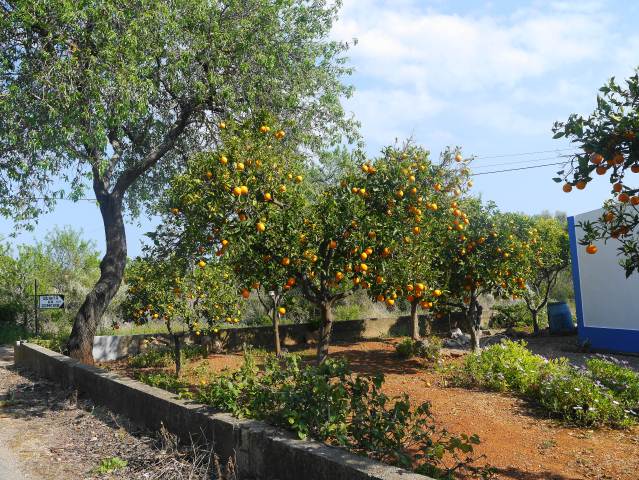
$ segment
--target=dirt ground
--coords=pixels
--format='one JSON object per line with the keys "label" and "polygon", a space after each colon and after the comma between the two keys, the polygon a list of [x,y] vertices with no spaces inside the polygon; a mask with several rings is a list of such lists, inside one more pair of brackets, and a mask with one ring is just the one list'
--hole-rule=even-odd
{"label": "dirt ground", "polygon": [[[52,384],[16,371],[12,364],[12,352],[7,348],[0,347],[0,480],[143,479],[192,479],[211,478],[210,474],[200,475],[202,468],[194,467],[193,457],[187,457],[185,448],[178,448],[170,436],[152,436],[130,424],[126,419],[94,405],[89,401],[78,397],[75,391],[63,390]],[[117,457],[127,462],[127,466],[110,473],[104,473],[97,470],[102,460]],[[198,460],[204,462],[205,451]]]}
{"label": "dirt ground", "polygon": [[[525,401],[509,395],[446,386],[443,375],[428,367],[419,360],[400,360],[395,354],[394,339],[334,345],[330,354],[346,357],[356,372],[368,374],[382,372],[386,375],[385,391],[391,395],[408,394],[413,403],[431,401],[437,425],[455,433],[478,433],[482,442],[478,450],[497,471],[497,478],[527,480],[567,480],[590,479],[636,480],[639,476],[639,428],[624,430],[601,429],[595,430],[572,428],[547,417],[539,410]],[[541,337],[527,339],[532,350],[549,357],[565,356],[578,365],[589,356],[578,352],[574,346],[576,337]],[[185,374],[196,380],[203,370],[202,364],[207,363],[210,370],[236,369],[242,362],[242,354],[212,355],[188,366]],[[458,361],[465,352],[453,350],[444,350],[445,362]],[[639,357],[623,357],[633,369],[639,368]],[[302,354],[313,355],[311,349]]]}

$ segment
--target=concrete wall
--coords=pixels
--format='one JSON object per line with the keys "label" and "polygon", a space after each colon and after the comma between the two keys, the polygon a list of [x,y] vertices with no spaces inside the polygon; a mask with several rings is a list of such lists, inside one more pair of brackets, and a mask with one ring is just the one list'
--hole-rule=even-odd
{"label": "concrete wall", "polygon": [[[347,342],[391,336],[395,337],[408,335],[410,330],[409,325],[411,319],[407,316],[343,321],[335,322],[333,326],[332,341],[337,342]],[[96,361],[109,361],[137,354],[144,350],[146,343],[153,341],[166,343],[170,341],[168,335],[162,334],[148,334],[144,335],[98,336],[94,338],[93,356]],[[270,348],[273,344],[272,326],[259,326],[228,329],[224,329],[212,337],[197,338],[198,342],[209,342],[219,340],[226,350],[239,350],[246,344],[258,347]],[[315,341],[318,336],[312,324],[291,324],[280,326],[280,333],[281,341],[284,346],[303,345]],[[432,321],[434,333],[445,333],[449,331],[451,326],[448,318]],[[419,320],[423,335],[426,331],[426,316],[422,315]]]}
{"label": "concrete wall", "polygon": [[146,428],[157,430],[161,424],[187,442],[193,436],[204,435],[214,443],[216,453],[224,460],[235,453],[241,476],[257,477],[261,480],[366,480],[429,480],[423,476],[354,455],[342,449],[315,442],[296,439],[289,433],[269,426],[259,421],[237,419],[227,414],[214,412],[202,405],[184,401],[167,392],[97,368],[81,364],[74,360],[33,344],[18,342],[15,347],[15,362],[17,367],[28,369],[41,376],[67,387],[75,388],[116,413],[122,414]]}

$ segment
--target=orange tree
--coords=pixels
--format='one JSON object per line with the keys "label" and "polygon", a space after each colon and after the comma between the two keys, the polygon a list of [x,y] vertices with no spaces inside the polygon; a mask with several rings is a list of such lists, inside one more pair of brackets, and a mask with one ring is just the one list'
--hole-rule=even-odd
{"label": "orange tree", "polygon": [[176,375],[180,374],[180,355],[182,330],[177,328],[180,324],[186,327],[188,333],[197,337],[203,334],[216,333],[221,325],[238,323],[242,314],[242,306],[239,301],[232,271],[218,260],[208,264],[202,260],[194,267],[178,257],[156,259],[148,257],[135,259],[127,268],[126,279],[128,286],[126,297],[121,306],[123,317],[140,324],[155,320],[163,321],[174,342],[175,353]]}
{"label": "orange tree", "polygon": [[614,78],[601,88],[595,111],[587,118],[574,114],[565,122],[557,122],[554,126],[555,138],[567,137],[581,150],[572,157],[570,168],[560,171],[554,181],[565,182],[562,189],[569,193],[574,187],[581,190],[585,189],[588,183],[594,180],[594,174],[607,177],[611,185],[612,200],[605,203],[603,216],[594,222],[586,222],[582,224],[585,235],[579,242],[587,248],[587,253],[595,254],[597,250],[592,241],[615,239],[620,241],[619,252],[623,258],[622,263],[628,276],[639,269],[639,246],[636,235],[636,228],[639,224],[639,187],[630,178],[632,174],[639,173],[639,70],[622,84],[617,83]]}
{"label": "orange tree", "polygon": [[538,313],[547,305],[550,293],[556,284],[559,273],[569,266],[570,262],[569,242],[566,225],[554,218],[532,218],[525,215],[513,215],[512,218],[516,225],[520,238],[526,239],[527,246],[523,250],[526,265],[525,274],[526,287],[522,296],[531,315],[534,332],[539,333]]}
{"label": "orange tree", "polygon": [[439,266],[444,273],[445,281],[442,288],[442,297],[436,310],[440,313],[452,310],[461,311],[471,336],[473,350],[478,350],[481,331],[480,327],[482,307],[479,301],[480,296],[485,295],[503,296],[510,295],[515,297],[522,294],[525,289],[525,274],[527,270],[525,255],[528,248],[527,243],[517,231],[514,220],[510,214],[501,214],[492,203],[483,206],[479,199],[468,199],[463,202],[463,209],[472,220],[465,230],[457,232],[451,227],[449,235],[443,239],[443,245]]}
{"label": "orange tree", "polygon": [[[188,253],[196,252],[202,260],[211,255],[231,257],[243,279],[242,289],[250,289],[259,281],[262,285],[278,284],[284,278],[288,287],[297,286],[307,300],[319,308],[321,316],[320,340],[317,353],[318,363],[327,358],[333,321],[332,308],[335,302],[348,296],[358,289],[367,289],[377,284],[392,253],[395,239],[412,235],[416,226],[428,217],[425,213],[406,223],[405,212],[425,209],[428,194],[411,192],[428,184],[426,178],[431,171],[424,156],[419,160],[403,149],[387,149],[385,155],[375,161],[362,163],[359,168],[344,168],[336,181],[324,180],[329,177],[314,174],[313,170],[286,140],[285,132],[262,121],[251,125],[227,125],[223,143],[217,151],[192,157],[188,167],[188,173],[176,178],[169,201],[172,215],[161,227],[157,237],[164,253],[183,249]],[[451,180],[444,185],[432,185],[432,192],[445,188],[451,194],[460,193],[459,185]],[[309,179],[325,178],[320,182]]]}
{"label": "orange tree", "polygon": [[[463,231],[469,223],[468,215],[460,209],[460,194],[473,184],[468,178],[469,171],[459,150],[447,150],[442,154],[439,162],[431,162],[428,150],[409,144],[400,151],[389,147],[386,151],[384,158],[372,165],[364,164],[363,172],[373,168],[376,173],[370,178],[365,188],[374,191],[392,190],[393,196],[388,198],[386,211],[381,210],[383,215],[395,217],[394,228],[379,228],[387,222],[386,218],[373,219],[368,236],[383,245],[381,260],[369,291],[373,300],[384,303],[392,309],[399,298],[405,298],[411,309],[411,335],[414,340],[420,339],[418,315],[418,307],[427,310],[433,307],[441,293],[442,271],[439,267],[442,239],[448,235],[451,229],[457,232]],[[399,222],[404,234],[395,229]]]}

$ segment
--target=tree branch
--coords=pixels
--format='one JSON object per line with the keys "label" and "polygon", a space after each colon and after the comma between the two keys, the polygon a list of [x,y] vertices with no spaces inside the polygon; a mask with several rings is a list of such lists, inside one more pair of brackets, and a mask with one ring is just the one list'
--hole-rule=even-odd
{"label": "tree branch", "polygon": [[150,151],[142,161],[137,164],[130,167],[121,174],[112,192],[121,197],[131,185],[142,175],[149,169],[155,165],[165,154],[173,148],[178,138],[186,128],[194,111],[193,105],[186,105],[180,113],[176,121],[166,134],[162,142],[156,147]]}

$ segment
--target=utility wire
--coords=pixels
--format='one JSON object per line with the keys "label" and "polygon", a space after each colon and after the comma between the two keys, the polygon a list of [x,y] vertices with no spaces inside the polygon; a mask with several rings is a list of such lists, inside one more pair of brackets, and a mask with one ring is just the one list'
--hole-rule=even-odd
{"label": "utility wire", "polygon": [[525,152],[505,154],[476,155],[475,158],[478,159],[483,159],[502,158],[522,156],[538,154],[549,153],[556,153],[571,150],[575,150],[575,148],[563,148],[561,149],[547,150],[541,151]]}
{"label": "utility wire", "polygon": [[519,164],[534,163],[562,158],[570,158],[572,155],[560,155],[558,156],[546,157],[537,159],[521,160],[522,161],[507,162],[495,163],[484,165],[475,165],[471,164],[472,168],[474,165],[474,169],[479,169],[498,166],[518,165]]}
{"label": "utility wire", "polygon": [[524,167],[515,168],[499,170],[486,172],[472,173],[471,172],[471,176],[477,176],[482,175],[499,173],[531,169],[540,168],[549,166],[564,165],[570,162],[559,162],[555,163],[552,163],[540,165],[536,165]]}

